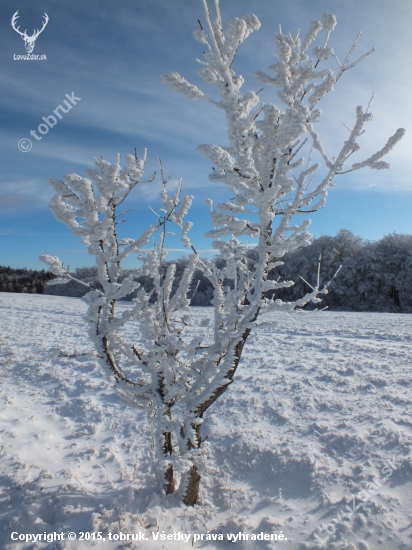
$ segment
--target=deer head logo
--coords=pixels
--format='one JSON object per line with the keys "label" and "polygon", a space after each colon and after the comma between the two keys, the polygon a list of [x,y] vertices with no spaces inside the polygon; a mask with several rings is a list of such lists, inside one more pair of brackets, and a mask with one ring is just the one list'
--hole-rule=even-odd
{"label": "deer head logo", "polygon": [[29,54],[32,53],[35,45],[35,42],[37,38],[47,25],[49,19],[46,13],[44,15],[44,20],[43,25],[41,29],[33,32],[32,36],[27,36],[27,28],[24,33],[19,31],[19,27],[16,28],[16,22],[18,18],[18,11],[16,11],[12,18],[11,23],[13,29],[21,36],[25,43],[26,52]]}

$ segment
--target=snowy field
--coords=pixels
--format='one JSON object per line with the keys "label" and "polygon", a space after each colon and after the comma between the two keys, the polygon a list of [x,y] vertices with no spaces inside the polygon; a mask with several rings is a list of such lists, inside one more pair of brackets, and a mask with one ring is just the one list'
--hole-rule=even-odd
{"label": "snowy field", "polygon": [[[34,548],[233,548],[226,535],[248,534],[234,546],[243,549],[259,548],[381,550],[412,549],[412,315],[323,312],[292,319],[285,317],[276,328],[259,332],[248,342],[235,383],[209,411],[203,428],[210,444],[210,462],[202,480],[201,505],[186,509],[173,498],[161,498],[150,458],[151,431],[144,412],[124,404],[100,371],[86,335],[87,328],[82,316],[86,306],[79,299],[49,296],[0,293],[0,357],[2,378],[0,428],[0,548]],[[65,533],[65,541],[12,542],[10,535],[55,533]],[[147,541],[132,542],[113,540],[120,533],[143,533]],[[81,533],[101,532],[106,541],[78,540]],[[283,534],[287,540],[251,540],[261,534]],[[208,312],[200,308],[193,310],[193,329]],[[188,541],[176,540],[180,534],[192,534]],[[75,541],[66,540],[69,531],[78,534]],[[161,535],[173,535],[173,540],[160,540]]]}

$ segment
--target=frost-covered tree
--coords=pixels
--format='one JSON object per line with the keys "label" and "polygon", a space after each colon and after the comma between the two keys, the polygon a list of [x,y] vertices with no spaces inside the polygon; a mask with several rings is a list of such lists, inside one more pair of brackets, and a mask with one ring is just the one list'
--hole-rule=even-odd
{"label": "frost-covered tree", "polygon": [[356,263],[356,288],[358,289],[360,308],[375,311],[401,311],[410,313],[412,309],[412,236],[393,233],[384,237],[379,241],[366,244],[362,249]]}
{"label": "frost-covered tree", "polygon": [[[265,323],[264,316],[269,313],[300,311],[309,302],[320,302],[319,295],[327,292],[327,285],[321,288],[318,279],[304,295],[288,303],[277,298],[277,291],[294,284],[274,276],[286,253],[310,244],[309,221],[297,224],[296,217],[322,209],[334,177],[365,167],[381,169],[390,167],[382,159],[402,137],[404,131],[399,129],[377,153],[348,167],[348,158],[360,148],[358,140],[373,115],[357,106],[354,124],[341,149],[332,156],[325,151],[315,127],[322,114],[318,105],[345,72],[362,60],[369,52],[351,62],[356,40],[342,64],[328,42],[337,21],[333,15],[325,14],[321,21],[314,21],[304,39],[280,32],[275,37],[279,60],[269,68],[273,76],[260,72],[255,74],[262,83],[276,88],[278,104],[260,104],[259,95],[251,90],[242,94],[243,77],[235,73],[233,63],[243,41],[261,25],[255,14],[233,19],[223,28],[218,0],[215,1],[216,17],[212,20],[207,3],[203,0],[208,30],[195,30],[195,37],[206,49],[199,73],[206,83],[215,86],[219,95],[215,100],[174,72],[163,77],[164,82],[188,97],[209,102],[225,113],[228,129],[228,145],[202,145],[197,149],[212,161],[215,168],[209,179],[227,185],[233,198],[214,207],[210,200],[213,229],[208,233],[218,254],[215,262],[203,260],[194,252],[173,294],[175,268],[172,263],[162,277],[166,225],[172,223],[180,227],[185,245],[191,246],[188,234],[191,224],[183,221],[193,197],[180,198],[180,190],[173,196],[168,196],[165,177],[162,193],[163,215],[137,239],[118,240],[116,230],[117,208],[142,177],[144,162],[128,155],[126,168],[100,160],[96,161],[97,169],[85,172],[89,179],[74,175],[67,176],[64,182],[52,179],[51,184],[57,192],[51,206],[56,216],[81,237],[95,257],[103,290],[93,289],[86,296],[91,337],[103,364],[117,383],[118,391],[131,402],[146,407],[153,424],[155,448],[154,458],[162,477],[162,484],[166,494],[179,490],[185,503],[193,505],[197,500],[206,446],[201,429],[205,413],[233,382],[249,334]],[[205,338],[207,318],[195,339],[185,337],[185,325],[190,322],[187,311],[191,300],[190,283],[198,266],[214,285],[213,316],[209,339]],[[143,263],[142,273],[152,277],[156,301],[131,277],[119,283],[120,262],[130,253],[139,253]],[[133,307],[118,315],[115,307],[116,301],[137,288]],[[134,343],[122,335],[121,328],[130,320],[137,321],[139,327]],[[58,259],[47,255],[42,257],[56,275],[67,276]],[[331,57],[337,62],[337,71],[318,66]],[[148,249],[146,245],[157,230],[160,236],[157,247]],[[248,240],[256,243],[254,253],[250,255]],[[322,165],[323,173],[317,180],[317,173]],[[301,156],[308,146],[306,160]],[[322,41],[315,46],[318,35]]]}

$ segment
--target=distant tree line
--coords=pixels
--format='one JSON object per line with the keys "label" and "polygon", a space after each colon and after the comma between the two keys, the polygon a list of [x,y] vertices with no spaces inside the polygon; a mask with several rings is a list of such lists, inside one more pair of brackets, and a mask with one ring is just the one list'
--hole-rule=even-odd
{"label": "distant tree line", "polygon": [[[321,284],[329,281],[341,264],[342,269],[332,283],[328,293],[319,307],[327,306],[331,309],[350,311],[412,312],[412,235],[390,234],[377,241],[368,241],[356,236],[349,230],[341,229],[334,237],[324,236],[314,239],[312,245],[286,255],[278,260],[285,263],[273,272],[273,277],[296,281],[295,285],[277,292],[276,297],[291,301],[301,296],[304,291],[309,289],[307,282],[313,286],[316,282],[318,262],[321,256]],[[47,272],[23,269],[15,269],[0,266],[0,292],[17,292],[40,293],[64,296],[81,297],[88,291],[86,287],[72,280],[68,284],[44,286],[55,276]],[[213,298],[213,288],[201,271],[197,270],[190,289],[191,302],[192,306],[210,306]],[[100,288],[96,267],[82,267],[75,270],[72,275],[96,288]],[[175,288],[187,264],[187,257],[164,262],[164,274],[170,263],[176,263]],[[151,291],[153,287],[151,278],[147,275],[136,277],[147,291]],[[133,270],[125,270],[121,273],[123,278],[131,274]],[[253,259],[254,250],[250,249],[250,258]],[[129,295],[127,299],[132,300],[135,295]],[[153,302],[157,298],[154,293],[152,297]]]}
{"label": "distant tree line", "polygon": [[0,266],[0,292],[30,293],[35,294],[41,294],[44,292],[44,288],[47,282],[55,278],[55,275],[47,271],[43,270],[39,271],[35,270],[21,269],[16,269],[6,266]]}
{"label": "distant tree line", "polygon": [[282,299],[296,299],[307,285],[302,279],[313,285],[316,281],[316,273],[319,256],[321,256],[321,282],[325,283],[331,279],[339,266],[343,265],[341,270],[330,286],[328,295],[324,296],[321,307],[328,305],[330,309],[352,311],[401,312],[412,313],[412,235],[408,235],[393,233],[385,236],[379,241],[367,241],[355,236],[351,231],[342,229],[334,237],[322,236],[314,240],[312,245],[290,254],[284,258],[285,262],[281,269],[282,277],[296,281],[294,286],[283,290]]}

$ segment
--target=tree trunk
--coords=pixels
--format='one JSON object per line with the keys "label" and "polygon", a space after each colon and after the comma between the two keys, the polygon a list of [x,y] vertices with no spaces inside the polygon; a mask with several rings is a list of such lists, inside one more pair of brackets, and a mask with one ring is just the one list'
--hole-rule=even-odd
{"label": "tree trunk", "polygon": [[175,481],[174,476],[173,467],[171,464],[167,470],[166,469],[165,476],[165,490],[166,494],[172,494],[175,490]]}
{"label": "tree trunk", "polygon": [[[185,494],[182,501],[187,505],[194,506],[197,501],[199,490],[201,477],[196,466],[193,464],[188,473],[189,479]],[[235,346],[234,351],[233,363],[225,378],[232,380],[240,361],[245,344],[252,329],[247,328],[240,339]],[[197,411],[199,418],[202,418],[204,413],[227,389],[229,385],[225,385],[218,388],[218,389],[211,398],[201,405]],[[201,424],[191,424],[196,433],[197,447],[199,448],[202,442],[201,435]],[[253,319],[254,321],[257,317],[259,309]],[[192,446],[189,441],[189,448],[194,446]]]}
{"label": "tree trunk", "polygon": [[[197,502],[199,491],[201,477],[196,466],[194,465],[189,469],[188,476],[189,479],[183,499],[184,504],[190,506],[194,506]],[[196,424],[192,423],[192,427],[196,434],[196,442],[195,446],[189,439],[188,444],[187,443],[189,449],[200,448],[202,442],[201,435],[201,424]]]}
{"label": "tree trunk", "polygon": [[189,480],[183,500],[184,504],[189,506],[193,506],[196,504],[198,497],[200,483],[201,477],[196,466],[194,464],[189,471]]}
{"label": "tree trunk", "polygon": [[[173,468],[172,463],[168,468],[165,473],[165,490],[166,494],[172,494],[175,490],[175,482]],[[167,456],[172,454],[173,450],[171,434],[170,432],[165,432],[164,435],[165,439],[163,447],[164,454]]]}

